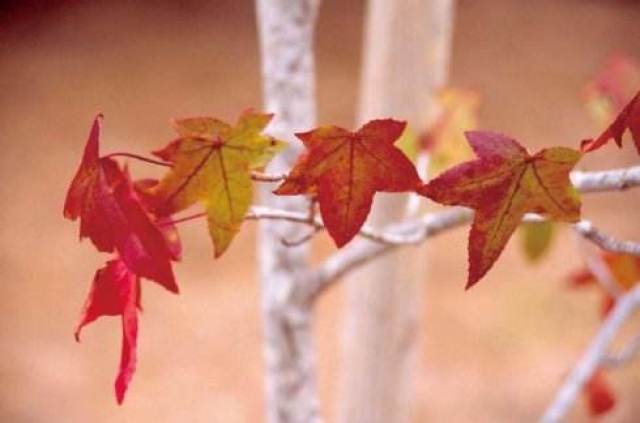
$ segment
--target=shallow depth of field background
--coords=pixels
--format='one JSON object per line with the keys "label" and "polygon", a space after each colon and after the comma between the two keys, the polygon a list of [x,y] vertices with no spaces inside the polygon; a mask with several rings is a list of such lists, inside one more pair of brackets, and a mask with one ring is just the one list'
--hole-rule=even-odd
{"label": "shallow depth of field background", "polygon": [[[61,218],[65,191],[77,165],[93,117],[98,110],[105,113],[103,151],[126,150],[142,154],[173,139],[168,118],[210,114],[232,121],[243,108],[262,104],[253,1],[186,1],[174,2],[65,2],[9,1],[0,6],[0,304],[0,422],[253,422],[263,420],[261,333],[255,263],[255,223],[248,222],[224,258],[214,262],[204,222],[190,222],[181,228],[185,255],[175,268],[183,293],[174,297],[153,283],[144,282],[138,369],[123,407],[116,406],[112,387],[120,352],[120,321],[106,317],[86,329],[81,345],[74,342],[72,333],[95,269],[106,259],[87,242],[77,243],[77,226]],[[493,271],[469,293],[463,290],[466,269],[466,228],[457,229],[432,241],[423,256],[430,264],[424,283],[424,347],[418,372],[418,420],[440,422],[501,422],[534,421],[553,396],[562,379],[598,327],[599,298],[595,291],[566,290],[565,274],[580,266],[572,233],[565,228],[560,233],[549,256],[536,266],[525,263],[515,237]],[[612,51],[640,56],[640,2],[604,0],[460,1],[457,9],[450,83],[482,93],[481,127],[511,134],[532,149],[550,145],[576,146],[579,140],[596,132],[582,104],[582,88]],[[322,6],[317,38],[319,122],[353,125],[364,7],[361,1],[326,0]],[[337,390],[342,308],[341,289],[332,290],[319,304],[316,323],[320,383],[325,416],[333,422]],[[616,236],[640,240],[639,191],[585,196],[584,215]],[[640,364],[609,373],[621,402],[605,422],[639,421]],[[623,151],[607,147],[582,162],[581,167],[592,170],[639,163],[629,143]],[[334,250],[323,233],[313,242],[318,259]],[[130,164],[137,175],[158,175],[149,165]],[[572,421],[586,420],[582,401],[571,416]]]}

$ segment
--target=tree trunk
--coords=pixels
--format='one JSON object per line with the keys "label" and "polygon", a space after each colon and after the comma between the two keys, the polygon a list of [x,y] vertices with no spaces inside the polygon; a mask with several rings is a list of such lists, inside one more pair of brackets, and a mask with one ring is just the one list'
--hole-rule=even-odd
{"label": "tree trunk", "polygon": [[[424,250],[402,250],[402,254],[393,253],[378,259],[351,276],[347,283],[342,382],[339,418],[342,423],[363,422],[371,423],[408,422],[413,418],[413,377],[420,371],[418,364],[420,315],[423,294],[422,285],[425,281],[423,264],[427,258],[416,254]],[[422,130],[434,116],[433,94],[446,83],[448,68],[453,10],[453,0],[370,0],[366,23],[361,90],[358,116],[360,123],[373,118],[393,117],[406,120],[414,130]],[[406,218],[407,198],[378,196],[369,223],[379,227]]]}
{"label": "tree trunk", "polygon": [[[310,307],[301,294],[309,276],[308,258],[309,246],[285,247],[281,241],[299,239],[309,230],[306,226],[284,221],[262,221],[260,227],[258,246],[264,332],[265,382],[266,386],[267,420],[272,423],[320,421],[314,352],[311,329],[312,319]],[[319,0],[256,0],[262,63],[262,69],[265,109],[276,114],[269,131],[272,135],[290,142],[290,147],[274,159],[269,170],[275,172],[287,171],[303,148],[292,134],[297,131],[310,129],[315,123],[315,90],[313,48],[313,34]],[[264,184],[261,188],[262,204],[278,209],[303,212],[308,209],[308,201],[301,197],[279,197],[272,194],[273,184]]]}

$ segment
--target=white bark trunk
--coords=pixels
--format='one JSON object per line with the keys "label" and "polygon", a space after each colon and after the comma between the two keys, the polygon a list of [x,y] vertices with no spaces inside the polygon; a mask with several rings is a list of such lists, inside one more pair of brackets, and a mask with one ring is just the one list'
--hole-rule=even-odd
{"label": "white bark trunk", "polygon": [[[424,267],[415,263],[424,263],[426,258],[404,250],[401,255],[393,253],[377,259],[349,278],[347,288],[347,305],[344,334],[344,354],[339,418],[342,423],[363,422],[371,423],[406,422],[411,421],[413,408],[413,381],[411,376],[418,373],[417,353],[424,279]],[[364,56],[359,114],[360,123],[373,118],[392,117],[407,120],[414,130],[422,130],[435,113],[432,95],[445,84],[448,71],[453,5],[453,0],[370,0],[366,25]],[[396,222],[405,217],[406,197],[381,198],[379,194],[369,222],[376,226]]]}
{"label": "white bark trunk", "polygon": [[[265,381],[266,386],[267,420],[272,423],[320,421],[313,343],[311,329],[312,319],[310,307],[303,294],[309,274],[307,259],[309,250],[308,244],[291,248],[283,246],[281,239],[294,240],[303,236],[309,228],[302,225],[285,221],[264,221],[260,223],[259,258],[264,333]],[[307,130],[315,124],[315,90],[313,48],[313,36],[319,0],[256,0],[260,41],[265,109],[276,114],[268,132],[291,143],[289,149],[275,158],[269,169],[275,172],[286,172],[303,149],[292,133]],[[273,184],[262,184],[261,191],[262,203],[274,208],[291,211],[306,212],[309,203],[302,197],[279,197],[272,194]]]}

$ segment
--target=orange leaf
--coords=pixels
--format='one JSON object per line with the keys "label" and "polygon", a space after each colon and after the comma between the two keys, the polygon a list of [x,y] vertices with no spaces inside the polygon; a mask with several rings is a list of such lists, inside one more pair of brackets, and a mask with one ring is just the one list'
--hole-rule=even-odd
{"label": "orange leaf", "polygon": [[[640,257],[626,254],[617,254],[605,251],[600,253],[605,265],[611,276],[612,282],[616,283],[622,291],[629,291],[640,279]],[[597,282],[597,278],[589,269],[585,268],[572,273],[568,278],[572,286],[577,287],[592,285],[597,286],[602,292],[602,317],[605,317],[615,304],[615,298],[611,296],[609,292]]]}
{"label": "orange leaf", "polygon": [[345,245],[356,235],[364,223],[372,206],[373,197],[376,192],[402,192],[415,190],[421,182],[411,161],[397,148],[393,145],[405,128],[405,122],[388,119],[370,121],[355,132],[334,126],[324,126],[308,132],[296,134],[302,141],[309,151],[300,157],[287,178],[274,193],[280,195],[317,194],[321,215],[328,231],[338,247]]}
{"label": "orange leaf", "polygon": [[580,200],[569,179],[569,173],[581,157],[581,153],[570,148],[556,147],[543,150],[532,156],[516,141],[495,132],[466,132],[467,139],[477,156],[477,160],[463,163],[450,169],[420,188],[420,193],[442,204],[466,206],[476,210],[469,237],[469,270],[467,289],[484,276],[498,258],[512,234],[520,223],[526,212],[542,213],[552,219],[570,222],[578,221],[580,214]]}

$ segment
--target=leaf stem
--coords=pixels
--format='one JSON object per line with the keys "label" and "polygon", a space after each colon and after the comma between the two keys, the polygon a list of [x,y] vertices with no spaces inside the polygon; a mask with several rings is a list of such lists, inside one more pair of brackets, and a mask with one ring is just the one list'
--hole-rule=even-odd
{"label": "leaf stem", "polygon": [[192,220],[193,220],[208,216],[206,212],[201,212],[194,214],[190,215],[180,218],[174,220],[170,220],[159,223],[159,226],[165,226],[174,225]]}
{"label": "leaf stem", "polygon": [[123,157],[132,158],[141,161],[149,163],[167,167],[172,167],[172,163],[157,160],[131,153],[120,152],[113,153],[109,154],[104,158],[119,157]]}

